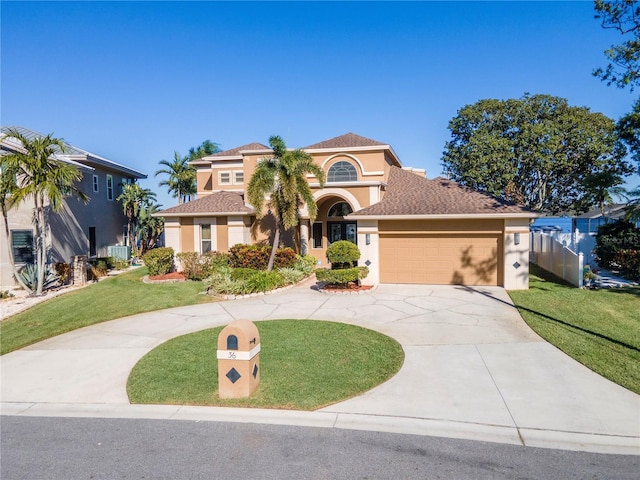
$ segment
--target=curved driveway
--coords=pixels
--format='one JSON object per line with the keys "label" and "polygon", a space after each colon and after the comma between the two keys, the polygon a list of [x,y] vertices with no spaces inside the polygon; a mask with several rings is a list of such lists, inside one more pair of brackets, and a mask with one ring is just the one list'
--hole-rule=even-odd
{"label": "curved driveway", "polygon": [[[441,436],[555,448],[613,453],[640,454],[640,397],[588,370],[537,336],[526,325],[502,288],[410,285],[382,285],[365,294],[349,295],[319,293],[308,283],[278,293],[228,301],[177,308],[131,316],[70,332],[1,357],[1,413],[5,415],[161,418],[307,425]],[[130,405],[125,391],[128,374],[137,361],[154,347],[175,336],[244,319],[256,321],[287,318],[321,319],[356,324],[385,333],[402,344],[406,360],[398,375],[363,395],[313,412],[158,405]]]}

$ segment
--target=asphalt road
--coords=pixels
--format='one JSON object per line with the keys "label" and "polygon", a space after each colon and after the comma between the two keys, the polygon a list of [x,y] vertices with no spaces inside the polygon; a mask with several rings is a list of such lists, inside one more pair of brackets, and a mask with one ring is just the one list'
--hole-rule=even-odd
{"label": "asphalt road", "polygon": [[3,416],[0,420],[0,476],[2,480],[81,479],[394,479],[637,479],[640,468],[640,457],[585,453],[431,437],[350,430],[189,421]]}

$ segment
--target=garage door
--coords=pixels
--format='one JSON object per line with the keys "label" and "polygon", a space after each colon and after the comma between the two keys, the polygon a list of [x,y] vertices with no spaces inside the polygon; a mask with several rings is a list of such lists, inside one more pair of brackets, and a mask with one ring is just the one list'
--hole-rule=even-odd
{"label": "garage door", "polygon": [[404,234],[400,235],[380,234],[380,279],[382,283],[439,284],[488,285],[498,285],[501,265],[501,234]]}

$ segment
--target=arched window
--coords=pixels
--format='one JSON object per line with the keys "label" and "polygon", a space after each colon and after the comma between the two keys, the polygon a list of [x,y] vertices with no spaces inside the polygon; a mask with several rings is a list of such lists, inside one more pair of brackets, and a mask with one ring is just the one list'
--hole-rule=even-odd
{"label": "arched window", "polygon": [[350,163],[345,161],[339,161],[331,166],[328,171],[327,176],[327,182],[340,182],[357,181],[358,179],[356,168]]}
{"label": "arched window", "polygon": [[351,206],[346,202],[340,202],[333,205],[329,210],[327,216],[330,217],[343,217],[348,215],[353,212]]}

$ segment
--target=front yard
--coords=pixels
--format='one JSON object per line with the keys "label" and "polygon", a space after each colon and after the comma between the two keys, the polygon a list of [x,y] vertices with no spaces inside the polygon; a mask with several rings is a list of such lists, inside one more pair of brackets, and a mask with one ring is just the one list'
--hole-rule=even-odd
{"label": "front yard", "polygon": [[508,292],[527,324],[543,338],[570,356],[596,372],[636,393],[640,394],[640,287],[632,287],[621,289],[583,290],[561,284],[558,280],[546,272],[532,264],[529,290]]}

